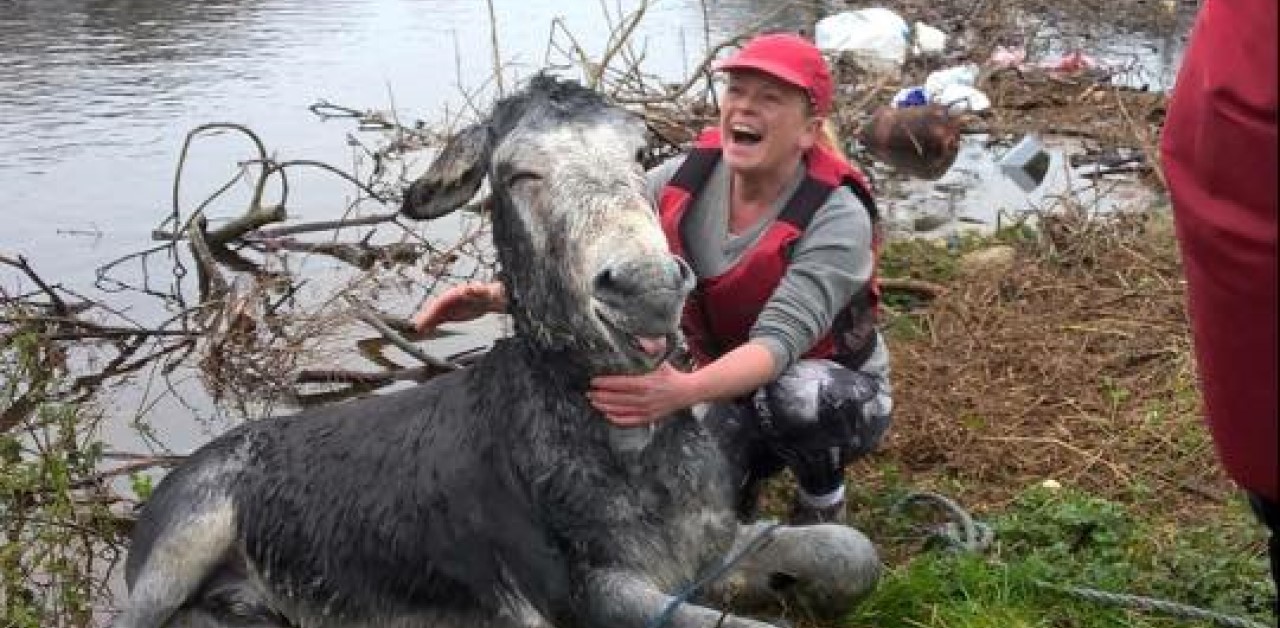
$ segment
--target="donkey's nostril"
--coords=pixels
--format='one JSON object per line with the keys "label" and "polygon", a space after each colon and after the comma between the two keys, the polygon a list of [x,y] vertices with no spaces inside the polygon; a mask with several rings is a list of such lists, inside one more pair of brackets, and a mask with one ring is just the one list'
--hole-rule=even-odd
{"label": "donkey's nostril", "polygon": [[608,267],[598,272],[593,281],[593,290],[598,295],[610,295],[619,293],[623,289],[619,285],[615,270],[611,267]]}
{"label": "donkey's nostril", "polygon": [[592,279],[592,289],[595,296],[611,303],[629,299],[642,298],[652,295],[656,298],[664,298],[673,293],[685,293],[694,286],[694,273],[684,261],[675,256],[664,258],[649,257],[633,260],[622,260],[606,265]]}

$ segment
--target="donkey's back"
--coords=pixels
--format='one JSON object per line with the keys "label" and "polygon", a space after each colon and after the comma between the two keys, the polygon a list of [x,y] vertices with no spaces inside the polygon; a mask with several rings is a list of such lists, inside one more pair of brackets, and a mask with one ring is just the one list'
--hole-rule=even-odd
{"label": "donkey's back", "polygon": [[230,625],[252,620],[271,625],[438,625],[499,622],[513,571],[537,570],[547,587],[560,578],[553,562],[545,560],[545,541],[537,536],[527,498],[503,472],[491,425],[474,414],[465,373],[447,375],[413,389],[246,424],[208,443],[161,482],[139,517],[126,566],[126,579],[132,592],[129,613],[121,618],[120,626],[163,625],[160,615],[186,609],[177,617]]}

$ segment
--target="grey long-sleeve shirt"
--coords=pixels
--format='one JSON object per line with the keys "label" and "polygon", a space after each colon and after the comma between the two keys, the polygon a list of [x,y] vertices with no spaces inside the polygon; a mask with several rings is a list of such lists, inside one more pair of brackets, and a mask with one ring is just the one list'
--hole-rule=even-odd
{"label": "grey long-sleeve shirt", "polygon": [[[842,187],[834,191],[816,214],[794,248],[787,270],[750,332],[750,338],[768,348],[775,360],[775,377],[793,364],[829,330],[837,314],[870,279],[873,268],[872,227],[867,209],[849,189]],[[755,224],[738,234],[728,233],[730,172],[722,160],[697,196],[681,227],[689,262],[698,278],[717,276],[732,267],[755,244],[780,213],[786,202],[802,182],[805,172],[802,165],[771,211]],[[661,190],[685,159],[678,156],[648,171],[649,196],[655,207]],[[887,350],[878,336],[876,350],[861,370],[883,374],[888,370]]]}

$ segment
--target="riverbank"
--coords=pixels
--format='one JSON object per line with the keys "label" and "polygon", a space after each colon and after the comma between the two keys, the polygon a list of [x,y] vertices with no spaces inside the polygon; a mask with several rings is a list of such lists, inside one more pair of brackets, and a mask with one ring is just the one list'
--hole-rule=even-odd
{"label": "riverbank", "polygon": [[[875,538],[891,568],[890,577],[846,626],[1170,626],[1169,619],[1066,602],[1029,584],[1036,578],[1155,595],[1265,620],[1266,585],[1261,534],[1220,472],[1199,419],[1175,244],[1164,212],[1154,146],[1163,118],[1163,78],[1142,86],[1143,67],[1107,53],[1125,40],[1176,43],[1189,6],[1168,2],[1099,6],[1082,1],[992,0],[956,7],[912,0],[884,6],[950,34],[943,52],[908,60],[896,75],[873,76],[847,59],[838,61],[840,130],[854,157],[874,174],[893,233],[880,264],[886,279],[886,318],[898,401],[894,427],[882,450],[850,471],[855,522]],[[330,200],[340,227],[279,222],[280,174],[324,169],[270,149],[247,153],[247,193],[212,217],[199,197],[175,206],[154,249],[106,270],[106,295],[74,293],[12,253],[0,258],[17,288],[0,291],[0,461],[0,510],[5,516],[3,626],[86,625],[114,608],[103,575],[116,569],[131,512],[172,459],[237,421],[420,381],[438,372],[431,360],[466,362],[502,325],[425,338],[408,335],[403,320],[432,289],[491,273],[484,213],[464,213],[447,226],[398,223],[393,216],[398,194],[449,127],[355,106],[327,108],[359,157],[342,192]],[[854,140],[867,117],[902,88],[924,83],[931,72],[971,62],[980,67],[974,86],[991,98],[990,110],[959,115],[963,143],[954,168],[936,181],[915,180],[882,165]],[[715,111],[697,75],[677,94],[640,70],[643,54],[618,54],[570,68],[644,114],[665,139],[655,142],[653,159],[678,149]],[[995,528],[996,544],[966,558],[927,551],[930,533],[897,509],[901,498],[920,489],[941,492]],[[1019,192],[993,164],[1028,133],[1041,133],[1055,155],[1052,176],[1034,193]],[[159,303],[160,321],[140,321],[111,299],[126,290]],[[1040,66],[1072,52],[1121,66],[1123,73],[1090,66],[1054,69]],[[1022,67],[995,67],[996,46],[1023,51]],[[195,430],[175,429],[174,412],[197,416]],[[219,130],[252,146],[251,133],[229,127]],[[1089,168],[1117,170],[1085,178]],[[163,397],[171,411],[151,411]],[[132,403],[113,401],[123,388]],[[209,406],[225,411],[206,421]]]}

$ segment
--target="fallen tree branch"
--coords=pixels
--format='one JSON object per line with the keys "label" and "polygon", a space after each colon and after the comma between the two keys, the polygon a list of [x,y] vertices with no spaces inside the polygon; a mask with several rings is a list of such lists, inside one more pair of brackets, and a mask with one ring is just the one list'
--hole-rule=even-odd
{"label": "fallen tree branch", "polygon": [[366,226],[372,226],[393,221],[399,216],[397,211],[369,216],[329,221],[324,221],[272,228],[258,229],[252,236],[266,238],[280,237],[321,231],[338,230],[349,227]]}
{"label": "fallen tree branch", "polygon": [[287,217],[287,213],[283,205],[274,205],[269,207],[254,206],[240,216],[214,230],[207,232],[206,238],[210,246],[223,246],[239,238],[245,234],[268,224],[284,221]]}
{"label": "fallen tree branch", "polygon": [[421,257],[423,247],[410,243],[395,243],[383,245],[358,244],[326,242],[314,243],[289,240],[267,240],[257,243],[269,250],[281,250],[299,253],[326,255],[355,266],[363,270],[369,270],[380,259],[410,263]]}
{"label": "fallen tree branch", "polygon": [[20,255],[14,260],[0,254],[0,262],[23,271],[50,299],[50,303],[55,313],[60,316],[66,317],[70,315],[70,310],[65,302],[57,295],[56,291],[43,280],[34,270],[24,256]]}
{"label": "fallen tree branch", "polygon": [[197,263],[198,281],[201,304],[225,297],[229,291],[229,285],[219,270],[216,262],[204,237],[204,225],[205,221],[202,214],[197,214],[189,224],[187,230],[189,244],[193,257]]}
{"label": "fallen tree branch", "polygon": [[361,320],[372,327],[398,348],[427,365],[439,369],[449,371],[457,370],[461,367],[455,363],[432,356],[422,351],[421,349],[384,323],[381,316],[353,297],[344,294],[345,299],[352,307],[356,316]]}
{"label": "fallen tree branch", "polygon": [[373,386],[382,386],[399,381],[421,380],[443,372],[438,368],[425,364],[421,366],[392,371],[368,372],[337,369],[314,369],[304,370],[298,373],[294,380],[296,384],[313,384],[332,383],[351,384]]}

